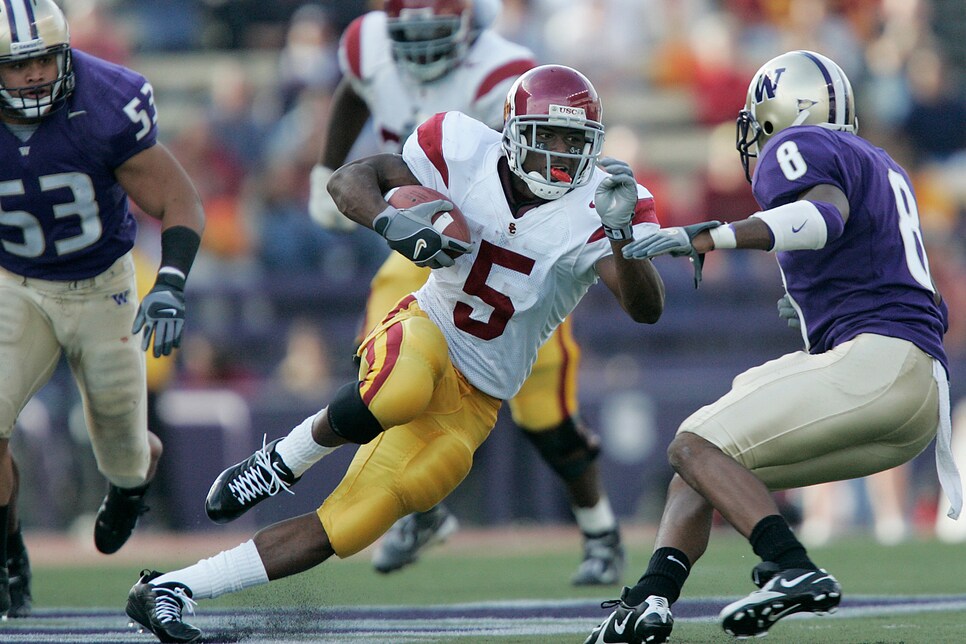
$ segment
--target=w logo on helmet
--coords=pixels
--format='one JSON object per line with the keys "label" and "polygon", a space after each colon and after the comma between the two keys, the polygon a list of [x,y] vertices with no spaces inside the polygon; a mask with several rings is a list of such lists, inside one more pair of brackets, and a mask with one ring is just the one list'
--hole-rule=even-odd
{"label": "w logo on helmet", "polygon": [[756,87],[754,95],[756,103],[760,103],[764,100],[766,95],[769,100],[775,98],[777,87],[781,76],[785,72],[786,68],[782,67],[775,70],[773,81],[771,76],[763,73]]}

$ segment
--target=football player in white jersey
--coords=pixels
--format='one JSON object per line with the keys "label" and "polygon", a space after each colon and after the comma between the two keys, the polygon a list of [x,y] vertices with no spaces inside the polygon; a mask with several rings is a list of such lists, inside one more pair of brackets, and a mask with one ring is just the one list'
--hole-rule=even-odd
{"label": "football player in white jersey", "polygon": [[[62,354],[66,357],[80,389],[88,430],[99,471],[109,480],[108,492],[95,518],[94,543],[101,553],[113,554],[127,541],[145,508],[144,497],[162,451],[161,440],[147,428],[145,358],[142,350],[153,345],[154,356],[169,355],[180,342],[185,315],[184,286],[199,245],[204,216],[199,197],[182,167],[157,139],[157,116],[151,84],[140,74],[71,48],[67,21],[54,0],[5,0],[0,7],[0,342],[0,535],[5,535],[16,499],[16,478],[8,443],[21,410],[51,376]],[[0,615],[18,616],[29,612],[29,566],[17,524],[12,525],[14,539],[0,540]],[[137,229],[128,198],[161,222],[162,259],[155,284],[139,304],[131,254]]]}
{"label": "football player in white jersey", "polygon": [[[655,324],[664,310],[664,286],[651,263],[625,260],[620,251],[634,236],[658,229],[651,194],[635,182],[626,166],[613,175],[596,166],[604,135],[599,97],[590,82],[576,70],[560,66],[540,66],[519,77],[507,96],[503,134],[459,112],[440,113],[427,121],[408,139],[401,155],[381,154],[343,166],[328,183],[334,199],[348,218],[383,235],[389,246],[416,264],[434,269],[424,286],[391,309],[359,346],[359,378],[341,388],[327,407],[223,473],[214,481],[206,502],[207,515],[220,524],[235,519],[260,502],[294,485],[309,467],[343,443],[360,446],[344,478],[316,511],[269,526],[241,545],[169,574],[146,570],[128,595],[127,614],[165,641],[194,641],[202,633],[181,620],[184,605],[268,582],[312,568],[335,554],[344,559],[374,543],[396,520],[414,511],[425,511],[442,501],[467,475],[475,451],[490,433],[503,400],[511,398],[525,381],[539,348],[597,280],[603,281],[634,321]],[[395,186],[427,185],[447,197],[398,211],[382,197]],[[473,239],[469,245],[443,235],[430,225],[431,216],[456,206],[466,216]]]}
{"label": "football player in white jersey", "polygon": [[[500,131],[504,125],[503,108],[507,91],[518,76],[536,65],[531,50],[506,40],[488,28],[499,8],[498,0],[388,0],[383,11],[370,12],[353,21],[341,38],[339,53],[344,77],[334,95],[325,146],[311,179],[310,213],[317,222],[332,230],[350,230],[357,225],[342,215],[325,186],[333,170],[344,163],[368,118],[384,152],[399,152],[407,136],[423,121],[442,111],[460,111]],[[625,564],[618,523],[603,489],[596,460],[599,441],[580,421],[576,390],[581,354],[568,319],[541,349],[531,375],[519,393],[507,402],[514,422],[566,486],[571,506],[584,539],[584,557],[572,579],[576,585],[619,583]],[[457,529],[458,521],[443,505],[402,518],[376,546],[372,562],[378,571],[388,573],[416,561],[423,549],[444,540]],[[429,276],[429,269],[417,266],[396,252],[391,254],[374,277],[360,334],[360,340],[398,300],[419,289]]]}

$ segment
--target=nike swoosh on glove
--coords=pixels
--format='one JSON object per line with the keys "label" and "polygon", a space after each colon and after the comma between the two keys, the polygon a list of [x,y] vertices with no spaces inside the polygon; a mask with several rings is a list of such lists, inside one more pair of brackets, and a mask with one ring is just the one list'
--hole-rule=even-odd
{"label": "nike swoosh on glove", "polygon": [[132,333],[137,334],[143,330],[142,350],[147,351],[153,340],[153,356],[158,357],[171,354],[174,349],[180,347],[185,318],[184,280],[176,276],[162,273],[158,278],[153,288],[143,299],[135,317]]}

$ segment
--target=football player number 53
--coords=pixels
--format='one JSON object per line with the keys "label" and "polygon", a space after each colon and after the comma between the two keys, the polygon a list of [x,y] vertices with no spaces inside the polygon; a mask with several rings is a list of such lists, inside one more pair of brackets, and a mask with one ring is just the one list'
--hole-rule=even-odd
{"label": "football player number 53", "polygon": [[[54,241],[57,256],[81,250],[96,242],[103,233],[93,185],[89,177],[82,173],[60,173],[41,176],[38,181],[42,192],[66,189],[73,195],[73,200],[53,205],[54,218],[78,217],[80,232],[74,235]],[[20,257],[33,258],[43,255],[46,249],[46,238],[39,220],[35,215],[22,210],[4,211],[0,206],[0,225],[21,229],[23,241],[3,240],[2,245],[6,252]],[[0,205],[4,196],[16,196],[26,194],[22,180],[0,181]]]}
{"label": "football player number 53", "polygon": [[472,319],[473,307],[463,302],[456,303],[453,314],[454,323],[461,330],[484,340],[491,340],[502,335],[515,309],[509,297],[486,284],[486,279],[495,265],[526,275],[530,274],[535,264],[534,260],[504,248],[498,247],[484,240],[480,244],[480,249],[464,285],[463,291],[478,298],[493,309],[488,319],[484,322]]}
{"label": "football player number 53", "polygon": [[[75,216],[79,218],[80,233],[53,242],[58,256],[82,250],[98,241],[103,231],[92,182],[86,174],[74,172],[47,175],[39,177],[40,189],[44,192],[68,188],[73,198],[69,202],[53,204],[53,216],[58,219]],[[7,253],[26,258],[34,258],[43,255],[46,250],[46,238],[39,219],[27,211],[4,211],[0,204],[0,225],[20,229],[24,241],[2,240],[2,246]],[[152,86],[146,81],[139,91],[143,97],[135,97],[124,106],[123,111],[132,122],[141,127],[135,134],[135,139],[139,141],[150,132],[157,119]],[[0,198],[25,194],[23,182],[18,180],[0,182]]]}

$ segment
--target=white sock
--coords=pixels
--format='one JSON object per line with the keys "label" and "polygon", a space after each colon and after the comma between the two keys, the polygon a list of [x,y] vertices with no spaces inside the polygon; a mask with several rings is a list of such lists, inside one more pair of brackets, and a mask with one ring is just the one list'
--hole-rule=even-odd
{"label": "white sock", "polygon": [[235,547],[183,569],[166,573],[151,581],[152,586],[168,582],[176,582],[187,586],[191,591],[193,599],[208,599],[270,582],[266,571],[252,539]]}
{"label": "white sock", "polygon": [[588,508],[583,508],[574,506],[572,509],[578,525],[583,533],[593,535],[597,535],[614,530],[618,526],[607,496],[601,495],[601,498],[595,506]]}
{"label": "white sock", "polygon": [[312,426],[316,418],[324,412],[320,411],[304,420],[276,445],[275,450],[285,464],[293,473],[296,477],[300,477],[313,465],[322,458],[337,448],[322,446],[315,441],[312,435]]}

